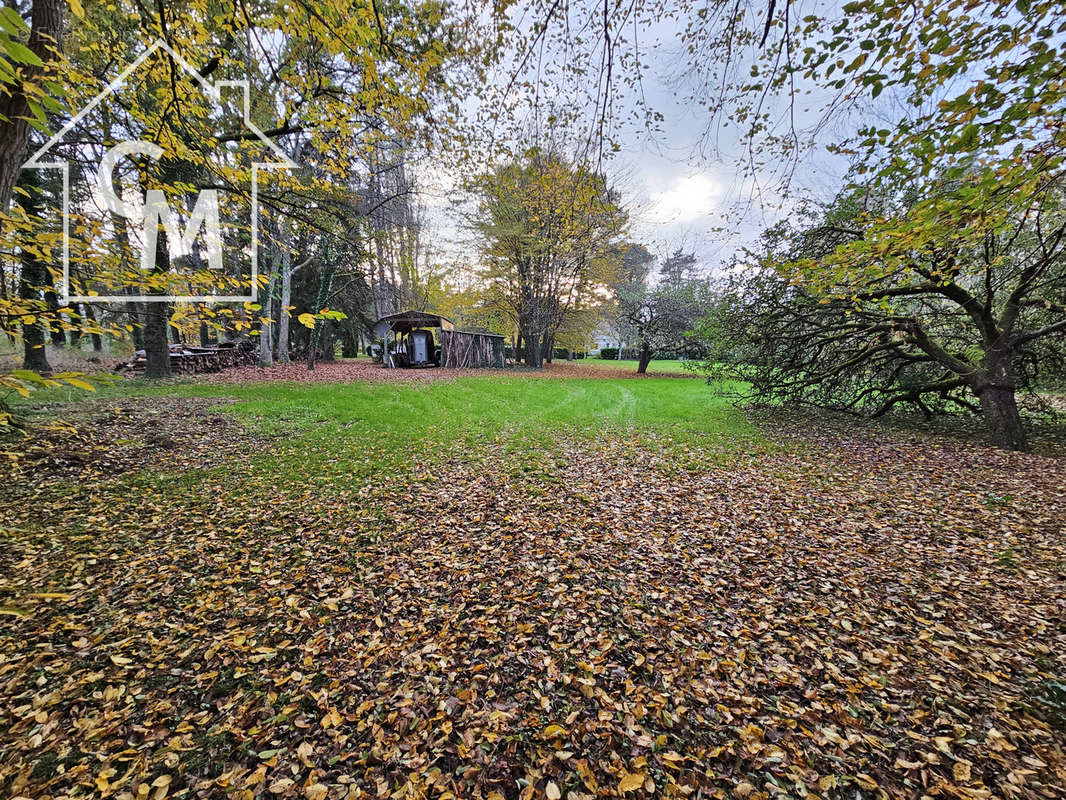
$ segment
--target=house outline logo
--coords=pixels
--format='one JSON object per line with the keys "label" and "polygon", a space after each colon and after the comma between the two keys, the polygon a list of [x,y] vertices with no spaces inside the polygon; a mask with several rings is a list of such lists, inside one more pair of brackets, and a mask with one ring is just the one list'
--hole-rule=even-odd
{"label": "house outline logo", "polygon": [[[64,304],[83,302],[255,302],[258,280],[258,240],[259,218],[258,185],[260,171],[297,168],[297,164],[274,143],[249,119],[250,89],[248,80],[209,82],[165,41],[159,37],[87,104],[83,107],[24,163],[21,168],[52,169],[61,172],[62,188],[62,279],[60,295]],[[165,52],[204,92],[210,100],[220,105],[222,89],[237,89],[242,91],[242,124],[277,157],[278,161],[255,161],[251,167],[250,251],[251,269],[250,295],[70,295],[70,218],[69,213],[70,191],[69,161],[43,161],[49,151],[94,109],[117,91],[142,64],[159,51]]]}

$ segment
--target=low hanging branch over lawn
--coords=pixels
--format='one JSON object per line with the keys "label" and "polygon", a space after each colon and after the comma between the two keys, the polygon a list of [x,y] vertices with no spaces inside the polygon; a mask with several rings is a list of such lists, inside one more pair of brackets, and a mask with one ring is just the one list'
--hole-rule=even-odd
{"label": "low hanging branch over lawn", "polygon": [[981,413],[994,443],[1014,450],[1029,448],[1015,395],[1019,390],[1032,390],[1042,373],[1061,371],[1066,331],[1064,240],[1066,229],[1060,171],[1021,187],[1033,200],[1021,209],[992,202],[1002,187],[991,174],[977,173],[933,186],[926,199],[910,203],[882,196],[869,212],[870,196],[845,195],[804,230],[783,224],[766,235],[767,254],[748,261],[755,268],[737,279],[716,315],[706,323],[704,333],[717,344],[708,371],[751,381],[750,397],[762,401],[787,401],[879,415],[901,406],[915,407],[927,416],[957,410]]}

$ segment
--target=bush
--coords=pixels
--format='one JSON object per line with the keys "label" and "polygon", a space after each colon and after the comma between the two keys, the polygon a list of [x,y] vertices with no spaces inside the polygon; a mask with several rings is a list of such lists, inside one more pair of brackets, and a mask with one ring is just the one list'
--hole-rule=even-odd
{"label": "bush", "polygon": [[[557,347],[554,351],[554,358],[557,360],[567,360],[570,356],[570,352],[567,348]],[[574,351],[573,355],[574,359],[584,358],[584,353],[581,351]]]}
{"label": "bush", "polygon": [[613,347],[600,348],[599,355],[599,359],[616,360],[618,357],[618,348]]}

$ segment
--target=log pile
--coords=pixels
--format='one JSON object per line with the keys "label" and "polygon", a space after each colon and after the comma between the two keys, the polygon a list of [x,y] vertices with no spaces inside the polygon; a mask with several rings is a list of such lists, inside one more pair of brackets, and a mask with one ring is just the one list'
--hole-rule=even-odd
{"label": "log pile", "polygon": [[[172,374],[185,375],[214,372],[231,367],[254,365],[257,359],[255,348],[249,339],[222,342],[217,345],[204,347],[185,344],[170,344],[170,370]],[[143,372],[147,363],[145,350],[138,350],[131,361],[118,363],[115,368],[121,372]]]}

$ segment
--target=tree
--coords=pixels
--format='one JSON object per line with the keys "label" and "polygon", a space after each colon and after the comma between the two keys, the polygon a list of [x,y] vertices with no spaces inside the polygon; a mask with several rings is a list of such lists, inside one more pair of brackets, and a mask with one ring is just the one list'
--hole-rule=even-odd
{"label": "tree", "polygon": [[993,215],[991,194],[1010,194],[997,175],[977,171],[960,180],[942,180],[936,193],[918,200],[909,195],[873,201],[868,194],[848,193],[801,230],[784,224],[766,235],[767,250],[735,281],[728,300],[704,326],[704,334],[717,344],[706,368],[717,375],[750,382],[749,398],[765,401],[790,401],[881,416],[897,406],[909,406],[929,415],[956,410],[981,414],[993,443],[1023,451],[1029,447],[1016,398],[1017,391],[1034,389],[1043,372],[1061,369],[1066,347],[1066,218],[1061,174],[1051,174],[1023,190],[1033,201],[1024,209],[1010,205]]}
{"label": "tree", "polygon": [[685,253],[679,248],[664,260],[659,268],[660,284],[666,287],[677,289],[689,284],[693,280],[696,267],[696,256],[692,253]]}
{"label": "tree", "polygon": [[613,282],[619,256],[619,241],[627,217],[603,176],[587,165],[550,151],[532,147],[521,159],[500,167],[481,178],[477,186],[482,199],[473,227],[481,237],[485,266],[481,275],[497,305],[509,315],[517,330],[525,364],[538,369],[554,349],[554,337],[571,313],[599,304],[596,292]]}
{"label": "tree", "polygon": [[[54,87],[52,71],[57,54],[62,51],[63,13],[65,3],[61,0],[34,0],[29,4],[28,23],[14,7],[6,6],[0,12],[0,83],[3,87],[0,97],[0,213],[7,211],[22,163],[26,160],[31,128],[43,124],[46,109],[58,109],[57,99],[48,95],[48,85]],[[26,38],[25,45],[21,41],[23,34]]]}
{"label": "tree", "polygon": [[668,350],[675,353],[692,347],[688,335],[696,326],[702,314],[706,312],[707,286],[703,281],[689,280],[680,286],[662,285],[653,289],[641,286],[625,290],[619,297],[619,305],[639,344],[637,373],[644,374],[657,351]]}
{"label": "tree", "polygon": [[[28,123],[58,129],[154,41],[162,38],[181,58],[159,50],[139,67],[135,80],[120,85],[113,98],[81,114],[73,131],[55,146],[55,158],[71,163],[73,230],[79,231],[70,259],[74,293],[161,297],[132,310],[148,356],[148,376],[165,376],[169,369],[166,334],[197,325],[204,334],[213,325],[233,336],[258,326],[272,338],[274,320],[289,314],[280,296],[292,279],[293,252],[279,245],[280,231],[314,229],[326,235],[350,231],[350,215],[367,213],[364,203],[350,203],[353,167],[383,141],[403,141],[409,149],[434,147],[459,140],[457,99],[490,61],[492,46],[482,49],[483,26],[467,15],[468,10],[431,1],[387,6],[323,2],[230,7],[205,13],[198,4],[159,2],[149,10],[100,2],[73,3],[65,58],[57,52],[59,25],[50,22],[61,7],[43,0],[32,4],[32,27],[27,27],[10,8],[0,21],[0,78],[5,84],[5,115],[0,124],[5,171],[17,171],[25,156]],[[158,159],[126,156],[114,168],[116,194],[123,199],[158,189],[187,222],[184,205],[203,188],[219,192],[223,207],[249,206],[252,163],[272,159],[242,120],[237,91],[223,90],[220,101],[199,90],[199,81],[249,81],[250,120],[270,141],[290,151],[297,139],[310,151],[305,160],[315,165],[292,179],[260,175],[258,199],[264,220],[279,234],[263,236],[263,284],[252,288],[237,272],[201,270],[203,239],[197,239],[189,256],[172,264],[164,230],[157,238],[155,268],[145,274],[126,255],[140,235],[96,207],[85,183],[104,151],[119,140],[160,142],[165,154]],[[19,258],[37,284],[24,288],[20,302],[1,309],[5,332],[32,316],[30,338],[45,328],[60,337],[67,320],[80,326],[86,317],[57,302],[58,250],[40,248],[41,259]],[[173,295],[247,293],[260,289],[267,308],[226,304],[175,304],[162,298]],[[44,220],[21,215],[28,236],[4,223],[8,243],[49,235]],[[226,246],[237,255],[249,252],[249,225],[228,227]],[[183,57],[193,67],[194,76],[180,62]],[[404,259],[416,250],[405,243]]]}

